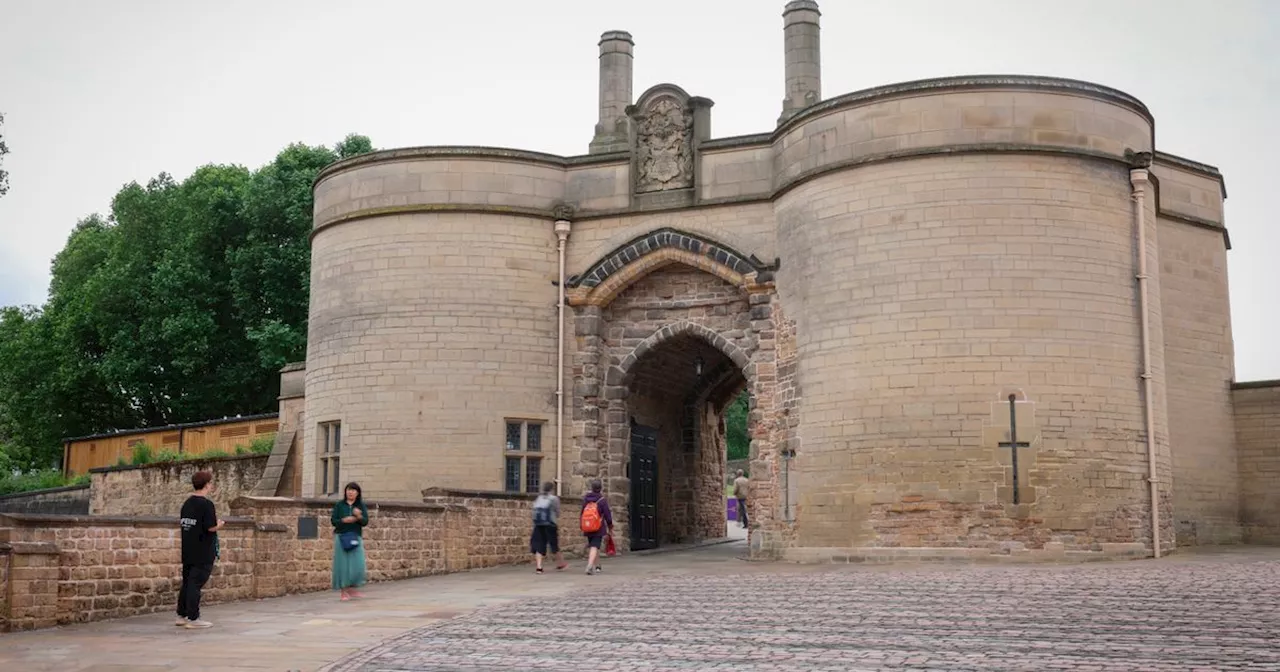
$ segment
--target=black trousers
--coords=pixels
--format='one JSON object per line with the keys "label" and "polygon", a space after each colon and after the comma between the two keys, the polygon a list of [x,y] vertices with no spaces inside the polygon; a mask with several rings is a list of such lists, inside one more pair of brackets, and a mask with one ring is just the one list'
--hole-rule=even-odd
{"label": "black trousers", "polygon": [[739,521],[742,527],[747,527],[749,524],[747,512],[746,498],[737,498],[737,509]]}
{"label": "black trousers", "polygon": [[192,620],[197,620],[200,615],[200,609],[201,591],[209,579],[213,570],[213,565],[188,565],[184,564],[182,570],[182,582],[178,597],[177,615]]}

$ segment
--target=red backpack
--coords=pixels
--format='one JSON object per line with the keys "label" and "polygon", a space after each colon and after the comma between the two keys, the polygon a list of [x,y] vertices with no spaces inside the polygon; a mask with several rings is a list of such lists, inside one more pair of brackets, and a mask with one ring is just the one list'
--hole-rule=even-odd
{"label": "red backpack", "polygon": [[581,528],[584,533],[591,534],[597,532],[601,529],[602,521],[597,502],[593,501],[586,504],[582,510],[581,519]]}

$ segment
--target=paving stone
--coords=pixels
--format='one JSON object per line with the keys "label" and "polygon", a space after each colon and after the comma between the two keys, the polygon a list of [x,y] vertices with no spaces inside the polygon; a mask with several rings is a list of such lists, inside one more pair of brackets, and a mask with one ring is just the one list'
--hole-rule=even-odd
{"label": "paving stone", "polygon": [[1225,670],[1280,669],[1280,556],[1235,552],[1138,562],[1077,565],[839,568],[807,573],[678,574],[619,583],[571,594],[520,601],[413,631],[329,668],[333,672],[388,672],[395,670],[593,669],[598,670],[942,670]]}

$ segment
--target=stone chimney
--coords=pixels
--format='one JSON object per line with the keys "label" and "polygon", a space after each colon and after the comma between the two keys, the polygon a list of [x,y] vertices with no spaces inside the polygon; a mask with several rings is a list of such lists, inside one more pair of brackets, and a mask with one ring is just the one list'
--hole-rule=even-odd
{"label": "stone chimney", "polygon": [[816,0],[793,0],[784,7],[785,94],[782,112],[778,121],[780,125],[799,111],[821,100],[820,41],[819,9]]}
{"label": "stone chimney", "polygon": [[633,51],[634,43],[631,35],[625,31],[608,31],[603,34],[599,43],[599,74],[599,120],[595,128],[595,135],[589,146],[589,153],[595,154],[629,150],[629,119],[625,109],[632,103],[633,69]]}

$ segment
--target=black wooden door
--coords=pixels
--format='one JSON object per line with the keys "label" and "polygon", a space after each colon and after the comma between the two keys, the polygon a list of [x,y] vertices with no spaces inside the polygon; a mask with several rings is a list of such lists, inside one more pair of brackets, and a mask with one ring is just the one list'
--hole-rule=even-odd
{"label": "black wooden door", "polygon": [[631,430],[630,499],[629,503],[631,550],[640,550],[658,547],[657,512],[658,480],[657,453],[657,443],[658,433],[656,429],[633,424]]}

